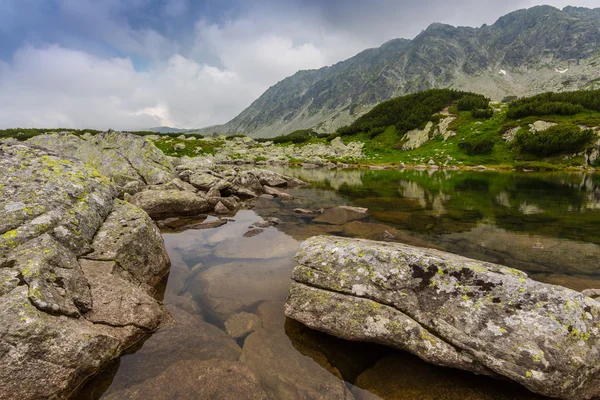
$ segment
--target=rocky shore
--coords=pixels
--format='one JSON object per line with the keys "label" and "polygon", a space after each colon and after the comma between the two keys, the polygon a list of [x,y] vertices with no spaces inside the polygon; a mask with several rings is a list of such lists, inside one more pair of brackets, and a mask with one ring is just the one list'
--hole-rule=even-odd
{"label": "rocky shore", "polygon": [[[160,232],[151,218],[160,219],[183,215],[228,214],[244,207],[246,201],[267,192],[272,196],[286,196],[282,188],[304,185],[300,180],[271,172],[255,169],[248,171],[215,165],[204,159],[190,159],[176,166],[150,142],[138,136],[115,132],[106,132],[86,139],[67,134],[42,135],[25,142],[0,142],[0,307],[0,399],[69,398],[91,377],[171,317],[161,304],[157,285],[169,273],[170,263]],[[223,369],[238,368],[241,376],[250,373],[239,366],[222,365]],[[245,384],[241,382],[232,389],[242,392]],[[255,378],[249,375],[247,385],[256,385]],[[259,387],[256,398],[265,398]],[[177,319],[177,309],[170,313]]]}
{"label": "rocky shore", "polygon": [[399,244],[321,236],[310,238],[302,244],[296,256],[297,265],[285,310],[286,315],[310,327],[347,340],[371,342],[410,352],[433,364],[516,381],[536,393],[564,399],[590,399],[600,395],[598,360],[600,353],[598,333],[600,307],[596,301],[572,290],[531,280],[523,272],[494,264],[477,261],[431,249],[425,249]]}

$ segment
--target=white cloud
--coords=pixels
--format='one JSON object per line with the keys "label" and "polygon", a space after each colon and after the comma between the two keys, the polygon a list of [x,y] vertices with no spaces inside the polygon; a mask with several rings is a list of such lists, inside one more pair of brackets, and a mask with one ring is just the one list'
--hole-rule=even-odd
{"label": "white cloud", "polygon": [[[217,22],[198,21],[190,34],[179,42],[168,36],[169,28],[161,32],[139,23],[133,27],[123,15],[155,3],[150,0],[54,0],[61,6],[52,28],[63,25],[70,29],[49,39],[62,45],[23,45],[8,62],[0,62],[0,127],[53,127],[137,129],[160,125],[191,128],[223,123],[234,117],[272,85],[301,69],[314,69],[348,58],[365,48],[375,46],[395,37],[411,37],[434,21],[474,25],[493,21],[506,12],[536,4],[536,0],[513,0],[493,4],[472,0],[462,0],[450,6],[437,0],[422,0],[419,4],[393,0],[377,0],[377,6],[363,2],[339,0],[325,3],[315,0],[307,0],[302,4],[279,2],[248,2],[241,17],[222,18]],[[186,0],[163,0],[159,13],[168,25],[170,18],[183,18],[190,13],[193,2]],[[13,19],[17,4],[34,4],[34,0],[0,0],[0,21]],[[45,21],[39,10],[32,8],[31,21]],[[136,70],[132,59],[145,61],[143,71]],[[104,48],[130,57],[105,56]],[[581,0],[580,5],[594,6],[597,0]],[[556,0],[555,5],[563,6],[566,1]]]}

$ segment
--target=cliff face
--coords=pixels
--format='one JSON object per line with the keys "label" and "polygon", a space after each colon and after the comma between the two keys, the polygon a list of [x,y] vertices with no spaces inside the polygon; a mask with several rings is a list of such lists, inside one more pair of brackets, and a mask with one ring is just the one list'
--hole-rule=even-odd
{"label": "cliff face", "polygon": [[547,91],[559,91],[589,88],[599,84],[600,46],[600,8],[592,9],[568,7],[561,10],[548,6],[540,6],[529,9],[517,11],[502,17],[493,25],[474,28],[435,24],[430,26],[413,40],[397,39],[388,42],[378,48],[366,50],[347,60],[318,70],[301,71],[273,86],[243,112],[227,124],[204,129],[203,133],[243,133],[258,137],[268,137],[291,132],[297,129],[313,128],[320,132],[329,132],[349,123],[382,101],[398,96],[432,88],[448,87],[485,94],[495,100],[500,100],[506,96],[525,96]]}

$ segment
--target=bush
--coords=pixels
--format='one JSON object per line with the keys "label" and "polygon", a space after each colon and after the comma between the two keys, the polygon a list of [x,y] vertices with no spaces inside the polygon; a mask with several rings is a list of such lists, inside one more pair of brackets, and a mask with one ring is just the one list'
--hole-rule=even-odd
{"label": "bush", "polygon": [[289,143],[297,144],[304,143],[309,140],[316,137],[321,136],[310,129],[304,130],[298,130],[286,135],[279,136],[269,139],[263,140],[259,140],[262,142],[267,141],[271,141],[276,144],[280,144]]}
{"label": "bush", "polygon": [[460,150],[465,152],[471,156],[489,154],[491,153],[495,144],[494,140],[488,137],[473,137],[461,142],[458,145]]}
{"label": "bush", "polygon": [[569,124],[560,124],[541,132],[534,133],[527,131],[521,131],[516,135],[514,143],[518,147],[520,152],[537,156],[543,157],[567,153],[575,153],[580,151],[593,139],[594,135],[593,130],[581,130],[577,125]]}
{"label": "bush", "polygon": [[368,113],[359,118],[351,125],[339,128],[337,133],[344,136],[362,132],[371,133],[375,129],[384,129],[390,126],[395,126],[397,133],[401,135],[413,129],[419,128],[433,118],[436,113],[464,97],[469,96],[473,98],[473,104],[480,104],[480,108],[488,108],[489,100],[482,96],[448,89],[434,89],[396,98],[381,103],[375,107]]}
{"label": "bush", "polygon": [[600,111],[600,90],[590,91],[581,91],[557,93],[550,92],[514,101],[509,104],[507,115],[509,118],[516,119],[531,116],[558,115],[574,115],[585,110],[596,111]]}
{"label": "bush", "polygon": [[469,94],[462,97],[457,103],[457,107],[459,111],[471,111],[475,109],[488,109],[490,100],[481,95]]}
{"label": "bush", "polygon": [[518,99],[518,97],[513,95],[510,95],[505,97],[500,101],[505,104],[508,103],[512,102]]}
{"label": "bush", "polygon": [[488,108],[484,109],[474,108],[476,109],[471,110],[472,117],[476,119],[488,119],[493,117],[494,112],[492,108]]}

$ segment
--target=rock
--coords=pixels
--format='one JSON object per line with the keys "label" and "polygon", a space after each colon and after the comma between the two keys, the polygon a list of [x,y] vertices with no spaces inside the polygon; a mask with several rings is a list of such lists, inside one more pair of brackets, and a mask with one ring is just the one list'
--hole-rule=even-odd
{"label": "rock", "polygon": [[167,158],[152,142],[134,134],[120,132],[108,131],[99,134],[88,140],[84,140],[68,133],[49,134],[36,136],[28,140],[28,142],[57,152],[66,156],[74,157],[94,168],[121,187],[132,181],[137,182],[141,185],[154,185],[166,183],[175,178],[173,167]]}
{"label": "rock", "polygon": [[[236,258],[257,259],[266,258],[289,257],[295,253],[298,247],[298,242],[286,235],[274,229],[267,229],[258,237],[252,237],[248,238],[242,237],[236,237],[222,241],[215,247],[214,256],[222,258]],[[269,246],[265,248],[264,243],[269,243]]]}
{"label": "rock", "polygon": [[165,304],[172,307],[176,307],[190,314],[195,315],[202,317],[203,313],[202,307],[186,292],[186,294],[179,296],[167,294],[165,298]]}
{"label": "rock", "polygon": [[84,256],[86,259],[102,261],[107,260],[115,261],[120,268],[127,266],[126,272],[132,277],[134,282],[141,283],[155,287],[167,272],[170,262],[160,233],[152,221],[145,212],[131,204],[116,199],[114,208],[96,234],[92,246],[95,251]]}
{"label": "rock", "polygon": [[548,396],[569,399],[587,399],[600,394],[595,367],[600,350],[599,339],[596,332],[600,311],[598,303],[580,293],[564,288],[534,281],[521,271],[430,249],[424,249],[398,244],[321,236],[304,241],[295,259],[300,265],[294,269],[292,286],[286,305],[286,315],[308,326],[345,339],[374,342],[411,352],[431,363],[493,376],[499,375],[518,382],[532,391]]}
{"label": "rock", "polygon": [[177,151],[185,150],[186,147],[184,143],[176,143],[173,147],[174,150]]}
{"label": "rock", "polygon": [[242,313],[235,314],[229,317],[225,322],[225,329],[228,335],[235,339],[242,338],[253,332],[261,327],[261,321],[259,317],[254,314],[249,313],[245,312],[240,312]]}
{"label": "rock", "polygon": [[305,163],[308,164],[310,164],[318,166],[323,166],[324,163],[320,156],[311,156],[310,158],[306,159]]}
{"label": "rock", "polygon": [[211,312],[220,319],[225,320],[233,314],[246,310],[262,301],[284,301],[287,295],[288,281],[293,265],[292,260],[280,259],[278,260],[240,261],[214,266],[198,274],[191,285],[190,292],[198,295],[201,302]]}
{"label": "rock", "polygon": [[265,231],[263,230],[265,229],[259,229],[253,228],[249,230],[242,236],[247,238],[256,236]]}
{"label": "rock", "polygon": [[366,217],[365,212],[360,211],[356,211],[352,209],[337,207],[326,210],[319,216],[313,220],[313,222],[320,223],[324,223],[334,225],[342,225],[349,222],[361,219]]}
{"label": "rock", "polygon": [[306,209],[300,208],[295,208],[294,211],[295,213],[302,214],[314,214],[318,212]]}
{"label": "rock", "polygon": [[103,398],[118,400],[122,399],[139,400],[154,399],[158,400],[187,399],[191,400],[200,399],[241,399],[266,400],[267,396],[255,375],[243,364],[237,361],[218,360],[214,359],[205,361],[193,360],[186,360],[174,363],[158,376]]}
{"label": "rock", "polygon": [[589,297],[594,298],[600,297],[600,289],[586,289],[582,291],[582,294]]}
{"label": "rock", "polygon": [[191,192],[176,190],[146,190],[136,194],[131,198],[130,202],[146,211],[150,217],[157,219],[176,216],[195,215],[210,211],[211,207],[207,200]]}
{"label": "rock", "polygon": [[271,171],[258,169],[253,169],[252,172],[259,180],[262,185],[273,187],[284,187],[289,185],[288,180],[289,177],[285,177],[277,173]]}
{"label": "rock", "polygon": [[277,189],[269,187],[270,186],[265,186],[264,189],[265,193],[271,195],[278,197],[283,200],[289,201],[294,199],[294,197],[289,194]]}
{"label": "rock", "polygon": [[198,189],[205,191],[211,190],[210,189],[222,180],[218,177],[206,172],[200,172],[194,173],[189,176],[189,183]]}
{"label": "rock", "polygon": [[365,214],[368,212],[368,208],[357,207],[347,206],[341,206],[337,207],[346,210],[353,211],[359,213]]}
{"label": "rock", "polygon": [[221,330],[198,317],[172,305],[167,305],[166,308],[172,316],[171,320],[165,321],[157,332],[153,334],[144,342],[142,347],[134,354],[120,359],[120,366],[129,373],[117,375],[113,380],[109,395],[161,375],[169,367],[183,361],[225,360],[230,361],[237,361],[241,350],[234,340]]}
{"label": "rock", "polygon": [[397,352],[383,358],[372,367],[361,374],[356,380],[352,393],[356,400],[377,400],[381,399],[398,400],[410,399],[431,400],[480,400],[539,399],[540,397],[513,383],[481,377],[473,379],[472,375],[462,371],[441,368],[428,364],[409,354]]}
{"label": "rock", "polygon": [[334,149],[343,151],[347,149],[341,138],[341,137],[338,136],[331,141],[331,145]]}
{"label": "rock", "polygon": [[[115,200],[117,190],[110,181],[96,170],[76,159],[62,156],[55,152],[21,143],[0,145],[0,284],[0,399],[68,398],[86,379],[97,373],[147,333],[157,328],[164,315],[163,309],[155,299],[153,285],[168,271],[169,263],[158,229],[143,211],[131,205]],[[100,260],[86,259],[100,255],[107,258]]]}
{"label": "rock", "polygon": [[215,207],[215,209],[214,210],[216,214],[228,214],[230,211],[220,200]]}
{"label": "rock", "polygon": [[186,226],[185,229],[212,229],[220,227],[224,225],[228,222],[226,219],[211,219],[213,220],[208,220],[201,223],[194,224]]}
{"label": "rock", "polygon": [[[352,399],[352,396],[347,389],[339,374],[333,375],[326,369],[319,365],[310,358],[301,354],[293,347],[285,333],[281,331],[269,331],[262,329],[249,335],[245,340],[240,360],[252,370],[260,379],[270,399]],[[335,368],[328,366],[332,371]]]}

